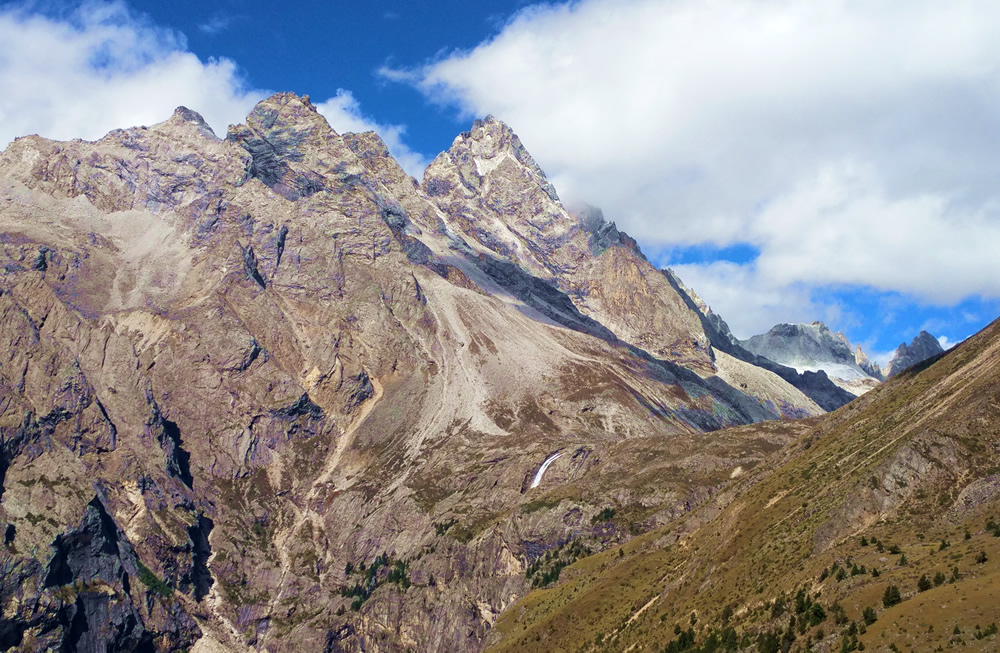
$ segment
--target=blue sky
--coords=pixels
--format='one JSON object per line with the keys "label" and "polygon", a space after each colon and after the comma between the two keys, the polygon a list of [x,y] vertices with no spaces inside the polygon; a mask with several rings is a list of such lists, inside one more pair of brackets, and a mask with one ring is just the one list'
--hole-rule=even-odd
{"label": "blue sky", "polygon": [[37,133],[54,138],[98,138],[112,128],[160,121],[181,103],[202,113],[218,133],[241,119],[258,100],[279,89],[310,95],[337,131],[377,130],[406,169],[415,175],[477,117],[492,113],[510,124],[551,178],[567,205],[588,201],[638,239],[651,262],[675,269],[744,338],[780,322],[823,320],[879,357],[924,329],[956,343],[984,326],[1000,313],[1000,194],[995,189],[1000,169],[1000,45],[992,29],[1000,23],[1000,3],[984,0],[882,0],[876,3],[727,0],[579,0],[570,3],[488,2],[190,2],[0,3],[0,147],[19,134]]}
{"label": "blue sky", "polygon": [[377,73],[383,66],[410,66],[455,50],[472,48],[498,31],[512,14],[527,3],[518,1],[440,0],[433,2],[394,2],[382,0],[289,3],[225,1],[211,3],[178,0],[169,2],[129,2],[130,6],[146,14],[156,23],[184,32],[189,49],[201,58],[226,57],[238,63],[248,86],[307,94],[318,101],[335,95],[338,89],[349,90],[366,113],[382,123],[408,125],[406,141],[412,149],[432,157],[450,145],[455,136],[469,126],[453,107],[434,106],[414,87],[389,81]]}

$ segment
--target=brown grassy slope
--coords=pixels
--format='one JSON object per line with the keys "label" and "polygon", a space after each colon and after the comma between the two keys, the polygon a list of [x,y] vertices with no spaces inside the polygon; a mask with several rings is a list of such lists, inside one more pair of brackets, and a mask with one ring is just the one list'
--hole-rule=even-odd
{"label": "brown grassy slope", "polygon": [[[868,649],[932,650],[940,645],[993,651],[998,644],[994,634],[977,639],[1000,615],[993,589],[1000,576],[1000,539],[986,529],[987,520],[996,512],[1000,473],[1000,320],[940,359],[904,374],[818,422],[797,443],[777,454],[774,472],[741,479],[707,505],[618,549],[589,557],[564,570],[559,585],[531,593],[501,617],[491,640],[497,651],[660,651],[675,637],[675,625],[693,629],[698,645],[723,630],[724,612],[742,650],[755,650],[760,633],[785,631],[791,614],[796,621],[789,650],[841,650],[843,638],[867,644]],[[799,589],[824,608],[826,620],[799,628],[792,599]],[[898,586],[903,602],[887,610],[881,600],[888,585]],[[922,574],[932,580],[940,571],[946,582],[923,593],[916,588]],[[859,629],[864,608],[875,608],[879,621]],[[791,602],[786,612],[773,607],[782,595]],[[842,607],[845,617],[836,624],[834,603]],[[837,578],[837,568],[844,568],[847,577]],[[957,566],[957,582],[949,582]],[[982,551],[988,561],[978,563]]]}

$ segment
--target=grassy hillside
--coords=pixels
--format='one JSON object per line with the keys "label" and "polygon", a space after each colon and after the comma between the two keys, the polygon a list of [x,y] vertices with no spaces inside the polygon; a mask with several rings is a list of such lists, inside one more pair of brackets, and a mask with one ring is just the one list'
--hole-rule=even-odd
{"label": "grassy hillside", "polygon": [[[1000,503],[1000,321],[995,323],[954,350],[905,373],[832,414],[806,423],[797,440],[750,474],[739,477],[695,510],[624,545],[581,559],[562,570],[558,582],[532,592],[503,614],[490,639],[494,651],[880,650],[998,650],[996,626],[1000,621],[1000,525]],[[746,434],[759,426],[734,430]]]}

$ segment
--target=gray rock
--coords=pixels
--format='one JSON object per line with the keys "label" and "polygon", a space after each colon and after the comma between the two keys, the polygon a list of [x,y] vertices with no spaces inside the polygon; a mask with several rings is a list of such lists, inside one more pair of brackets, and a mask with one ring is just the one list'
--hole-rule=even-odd
{"label": "gray rock", "polygon": [[908,345],[904,342],[899,345],[892,360],[887,368],[887,376],[891,377],[913,366],[923,362],[939,354],[944,351],[936,337],[923,330]]}

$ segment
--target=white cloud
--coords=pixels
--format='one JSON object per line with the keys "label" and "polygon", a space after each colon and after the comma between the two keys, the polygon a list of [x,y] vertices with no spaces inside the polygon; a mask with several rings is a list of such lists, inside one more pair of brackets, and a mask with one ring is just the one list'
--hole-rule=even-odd
{"label": "white cloud", "polygon": [[1000,195],[995,184],[1000,175],[1000,43],[993,28],[1000,23],[1000,4],[990,0],[901,0],[802,2],[790,0],[583,0],[566,4],[533,6],[519,13],[491,40],[470,51],[453,53],[418,69],[383,71],[387,78],[413,83],[435,101],[457,105],[468,117],[491,113],[510,123],[567,201],[589,200],[645,244],[664,245],[751,243],[762,252],[753,265],[682,266],[678,273],[741,332],[755,331],[771,320],[820,319],[830,307],[811,304],[811,289],[837,283],[903,292],[929,302],[950,303],[973,294],[1000,298]]}
{"label": "white cloud", "polygon": [[[0,133],[0,148],[5,148],[15,137],[35,133],[58,140],[77,138],[96,140],[115,128],[154,124],[167,119],[180,104],[201,113],[219,136],[224,138],[228,125],[242,122],[255,104],[271,92],[249,87],[240,76],[235,62],[224,58],[202,61],[187,49],[183,34],[151,24],[147,19],[130,11],[124,3],[91,3],[86,3],[63,20],[34,13],[23,7],[0,10]],[[404,126],[381,125],[363,116],[358,104],[348,91],[341,91],[319,107],[335,129],[342,132],[376,130],[409,174],[422,175],[424,160],[403,143]],[[213,30],[225,27],[220,23],[214,23]]]}
{"label": "white cloud", "polygon": [[317,109],[338,133],[376,131],[382,139],[390,152],[406,173],[420,179],[429,162],[423,155],[410,149],[403,141],[406,126],[398,125],[383,125],[364,115],[359,104],[350,92],[344,89],[338,89],[336,95],[323,102],[316,105]]}
{"label": "white cloud", "polygon": [[964,341],[965,339],[960,339],[956,341],[952,340],[946,336],[938,336],[937,339],[942,348],[946,351],[954,347]]}
{"label": "white cloud", "polygon": [[212,59],[204,63],[187,50],[183,34],[155,26],[130,12],[122,3],[87,3],[63,21],[15,8],[0,12],[0,130],[0,148],[18,136],[33,133],[60,140],[73,138],[98,139],[114,128],[157,123],[169,117],[176,106],[184,105],[201,113],[217,133],[223,136],[228,125],[242,121],[255,103],[267,95],[264,91],[247,88],[230,59]]}

